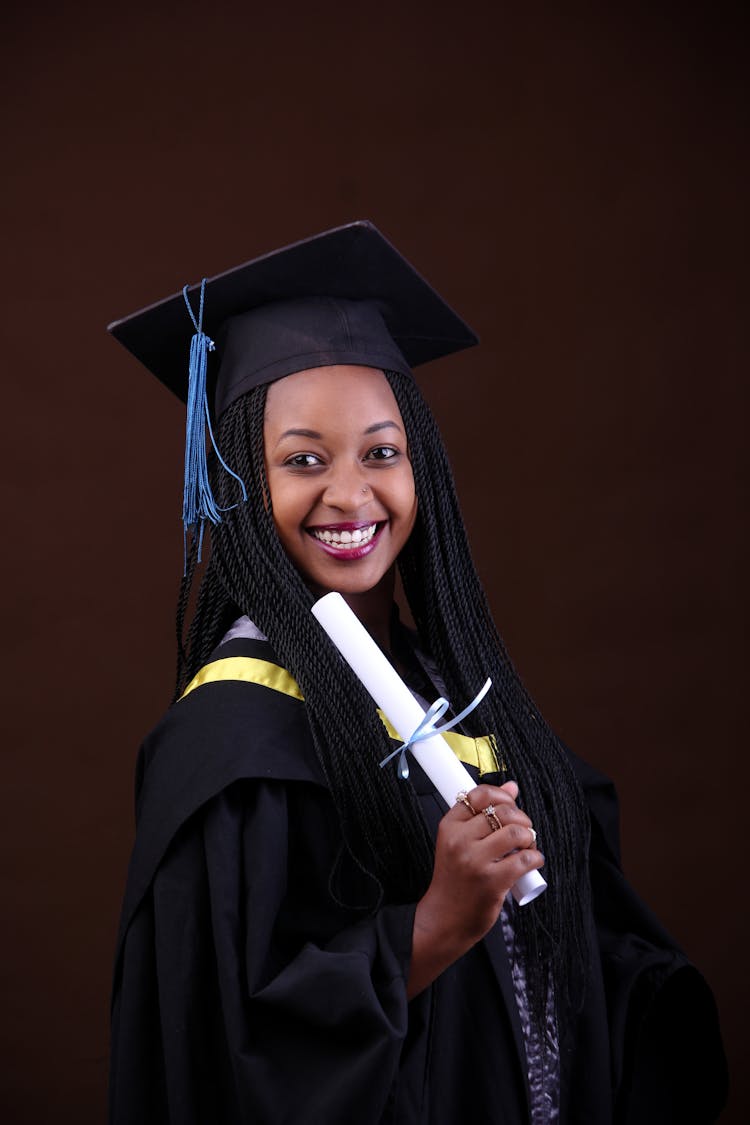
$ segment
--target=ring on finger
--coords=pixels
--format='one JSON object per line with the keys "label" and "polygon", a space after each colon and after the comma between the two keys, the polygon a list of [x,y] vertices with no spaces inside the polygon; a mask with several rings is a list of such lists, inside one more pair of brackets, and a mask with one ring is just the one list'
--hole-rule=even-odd
{"label": "ring on finger", "polygon": [[477,811],[472,805],[468,798],[466,791],[459,791],[456,796],[454,804],[463,803],[471,813],[473,817],[476,815]]}
{"label": "ring on finger", "polygon": [[503,827],[502,823],[496,813],[494,805],[489,805],[482,811],[485,816],[492,831],[497,831]]}

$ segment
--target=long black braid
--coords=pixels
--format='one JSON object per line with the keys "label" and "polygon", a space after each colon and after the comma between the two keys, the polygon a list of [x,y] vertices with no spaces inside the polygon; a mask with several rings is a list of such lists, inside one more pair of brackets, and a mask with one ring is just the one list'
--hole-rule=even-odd
{"label": "long black braid", "polygon": [[546,965],[552,969],[559,1007],[580,1004],[588,949],[586,929],[590,906],[588,870],[588,811],[564,748],[536,709],[514,669],[497,629],[472,559],[447,456],[435,422],[415,382],[386,371],[408,434],[419,434],[419,441],[409,443],[418,500],[417,524],[398,561],[406,597],[419,634],[443,676],[451,700],[471,699],[488,675],[494,684],[480,707],[468,717],[465,725],[476,735],[490,731],[496,736],[503,773],[519,782],[519,801],[539,831],[538,845],[545,854],[548,891],[534,902],[516,913],[516,933],[523,951],[534,1007],[543,1008],[547,984]]}
{"label": "long black braid", "polygon": [[[393,748],[367,694],[309,613],[313,598],[282,547],[275,530],[263,459],[263,428],[266,388],[260,386],[230,406],[218,424],[217,439],[223,456],[248,485],[249,500],[233,508],[212,531],[211,554],[204,573],[186,644],[182,643],[183,624],[196,568],[193,550],[178,602],[178,694],[208,657],[237,614],[246,613],[270,639],[278,657],[301,686],[317,753],[339,815],[347,854],[373,881],[372,909],[384,896],[391,901],[409,901],[422,896],[432,874],[433,847],[412,789],[378,763]],[[548,892],[516,914],[516,932],[524,957],[530,1004],[542,1018],[551,974],[559,1013],[580,1003],[587,954],[586,931],[589,903],[586,863],[588,818],[580,791],[561,745],[528,698],[498,635],[471,556],[446,453],[431,414],[413,380],[386,371],[405,423],[418,500],[417,526],[398,560],[405,592],[421,640],[443,676],[451,699],[462,706],[491,675],[494,687],[466,724],[475,734],[493,732],[507,776],[518,780],[521,802],[537,828],[547,862]],[[217,472],[214,489],[222,508],[236,503],[230,477]]]}

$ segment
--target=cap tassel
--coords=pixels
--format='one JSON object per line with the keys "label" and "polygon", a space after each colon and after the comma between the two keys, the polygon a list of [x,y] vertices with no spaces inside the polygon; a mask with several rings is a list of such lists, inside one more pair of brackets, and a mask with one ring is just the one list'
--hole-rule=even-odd
{"label": "cap tassel", "polygon": [[207,462],[206,429],[218,460],[225,471],[237,480],[242,490],[242,500],[247,501],[247,490],[244,482],[224,461],[217,447],[212,430],[206,387],[207,381],[208,352],[215,350],[215,344],[202,330],[206,278],[201,281],[199,312],[197,322],[189,301],[187,284],[182,291],[188,311],[196,331],[191,340],[190,351],[186,433],[183,513],[185,569],[187,565],[188,535],[190,528],[198,528],[193,533],[198,545],[198,562],[201,558],[205,521],[215,524],[221,522],[221,513],[232,509],[238,505],[222,508],[217,505],[210,486]]}

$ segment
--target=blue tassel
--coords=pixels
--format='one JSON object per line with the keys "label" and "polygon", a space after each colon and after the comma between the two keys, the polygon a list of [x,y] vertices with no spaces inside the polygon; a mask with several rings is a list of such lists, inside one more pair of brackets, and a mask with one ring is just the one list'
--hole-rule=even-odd
{"label": "blue tassel", "polygon": [[208,352],[215,350],[215,344],[202,330],[206,278],[201,283],[199,313],[197,322],[189,301],[187,284],[182,291],[188,311],[196,331],[191,340],[190,351],[186,432],[183,513],[185,568],[187,563],[187,547],[189,530],[193,527],[198,546],[198,562],[201,558],[205,521],[215,524],[221,522],[221,513],[237,506],[222,509],[217,505],[210,486],[207,462],[206,429],[221,466],[241,485],[243,502],[247,500],[247,490],[244,482],[224,461],[217,447],[212,430],[206,387],[207,378]]}

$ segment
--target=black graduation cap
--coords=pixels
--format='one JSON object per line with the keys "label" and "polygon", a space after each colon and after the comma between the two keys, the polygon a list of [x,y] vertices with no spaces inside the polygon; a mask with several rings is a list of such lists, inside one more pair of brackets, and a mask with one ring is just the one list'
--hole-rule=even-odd
{"label": "black graduation cap", "polygon": [[272,381],[295,371],[337,363],[360,364],[409,372],[409,368],[476,344],[477,336],[369,221],[357,221],[314,236],[252,260],[110,324],[107,329],[162,382],[184,400],[188,397],[188,351],[192,329],[186,298],[197,315],[202,295],[204,308],[201,329],[216,345],[216,360],[209,360],[208,383],[216,379],[216,417],[236,398],[258,384]]}
{"label": "black graduation cap", "polygon": [[[369,366],[411,374],[410,368],[478,343],[476,335],[370,222],[358,220],[272,252],[200,283],[109,325],[108,330],[158,378],[188,404],[183,509],[184,529],[198,525],[199,553],[205,519],[219,523],[221,516],[210,489],[206,457],[206,429],[214,447],[208,387],[215,386],[214,417],[254,387],[302,370],[336,364]],[[236,476],[216,449],[225,471]],[[246,497],[245,483],[237,479]]]}

